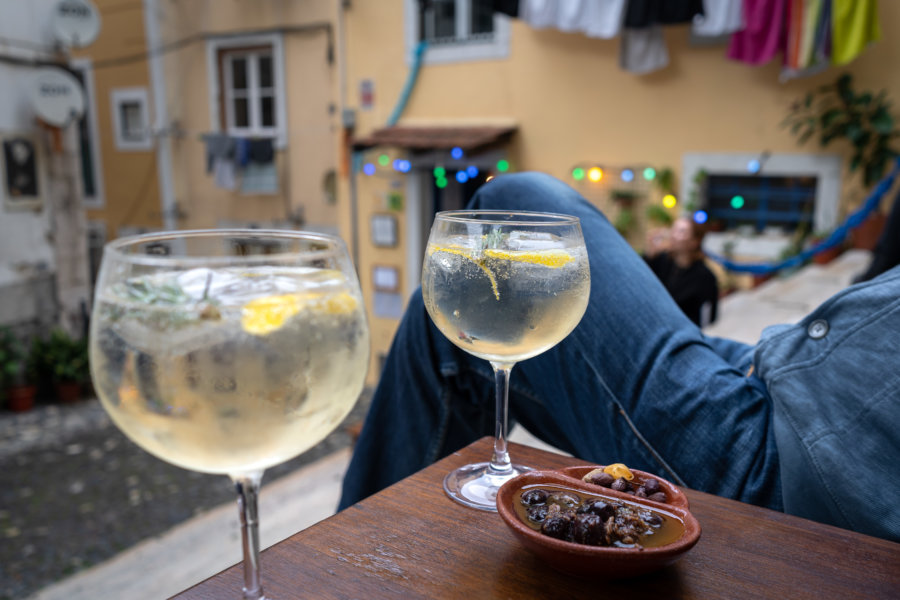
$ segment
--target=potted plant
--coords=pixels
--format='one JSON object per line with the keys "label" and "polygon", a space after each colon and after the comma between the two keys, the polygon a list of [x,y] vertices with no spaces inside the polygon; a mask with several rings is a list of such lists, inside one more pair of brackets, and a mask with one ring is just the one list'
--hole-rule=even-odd
{"label": "potted plant", "polygon": [[86,340],[73,338],[63,330],[57,328],[51,334],[47,341],[43,343],[43,355],[42,359],[49,368],[57,399],[63,403],[71,403],[80,399],[82,383],[88,379],[88,357]]}
{"label": "potted plant", "polygon": [[[864,188],[869,188],[881,178],[891,162],[900,155],[894,144],[900,133],[892,112],[892,104],[885,90],[876,93],[854,90],[852,75],[844,74],[833,83],[822,86],[791,105],[790,112],[781,125],[788,127],[801,145],[815,135],[823,148],[838,140],[843,140],[851,148],[848,168],[851,173],[861,169]],[[856,248],[872,249],[887,218],[877,209],[858,227],[853,231],[853,243]]]}
{"label": "potted plant", "polygon": [[5,328],[0,332],[0,388],[5,396],[8,409],[15,412],[24,412],[29,410],[33,407],[36,395],[36,387],[35,383],[36,376],[32,353],[25,353],[20,342],[9,329]]}

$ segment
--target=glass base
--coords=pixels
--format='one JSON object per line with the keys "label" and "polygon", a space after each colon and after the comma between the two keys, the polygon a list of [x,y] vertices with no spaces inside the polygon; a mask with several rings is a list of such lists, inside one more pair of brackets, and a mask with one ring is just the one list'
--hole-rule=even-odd
{"label": "glass base", "polygon": [[450,498],[466,506],[482,510],[497,512],[496,499],[499,488],[507,481],[519,475],[533,469],[523,465],[513,464],[511,470],[506,472],[500,472],[490,469],[490,462],[483,462],[463,466],[449,473],[445,478],[443,484],[444,490]]}

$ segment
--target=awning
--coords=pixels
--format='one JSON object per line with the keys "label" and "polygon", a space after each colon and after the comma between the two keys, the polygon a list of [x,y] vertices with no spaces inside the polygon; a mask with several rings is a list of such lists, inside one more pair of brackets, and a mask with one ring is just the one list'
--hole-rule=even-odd
{"label": "awning", "polygon": [[506,142],[516,130],[516,126],[393,126],[373,131],[368,137],[353,139],[354,150],[363,150],[377,146],[392,146],[416,151],[437,150],[447,150],[457,147],[470,154],[476,151]]}

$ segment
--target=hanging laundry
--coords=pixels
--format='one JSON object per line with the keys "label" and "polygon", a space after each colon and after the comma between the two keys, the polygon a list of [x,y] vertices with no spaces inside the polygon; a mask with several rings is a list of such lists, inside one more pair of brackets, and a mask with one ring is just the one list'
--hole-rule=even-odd
{"label": "hanging laundry", "polygon": [[584,23],[584,15],[587,5],[587,0],[558,0],[556,24],[557,29],[564,32],[577,32],[582,30]]}
{"label": "hanging laundry", "polygon": [[241,182],[241,193],[249,195],[254,194],[277,194],[279,191],[277,168],[275,162],[263,163],[257,163],[251,161],[243,170]]}
{"label": "hanging laundry", "polygon": [[210,133],[201,135],[201,140],[205,143],[206,173],[213,173],[215,160],[218,158],[230,160],[234,161],[235,151],[235,144],[236,140],[225,134],[217,133]]}
{"label": "hanging laundry", "polygon": [[832,0],[832,55],[831,60],[834,65],[843,65],[848,63],[858,56],[868,45],[881,39],[881,31],[878,16],[877,0]]}
{"label": "hanging laundry", "polygon": [[589,37],[595,38],[610,39],[616,37],[622,30],[625,14],[626,0],[585,0],[585,4],[583,24],[583,33]]}
{"label": "hanging laundry", "polygon": [[704,11],[703,6],[703,0],[628,0],[624,24],[625,28],[639,29],[652,26],[656,24],[669,25],[692,22],[696,15],[702,15]]}
{"label": "hanging laundry", "polygon": [[214,159],[213,164],[213,169],[214,181],[217,187],[230,191],[236,189],[236,166],[234,160],[219,157]]}
{"label": "hanging laundry", "polygon": [[246,167],[249,161],[249,154],[250,140],[243,138],[237,138],[235,141],[235,161],[238,166],[242,168]]}
{"label": "hanging laundry", "polygon": [[520,5],[520,0],[492,0],[491,4],[494,12],[498,12],[514,18],[519,17]]}
{"label": "hanging laundry", "polygon": [[271,138],[249,140],[248,151],[248,158],[250,162],[260,164],[268,164],[274,162],[274,144]]}
{"label": "hanging laundry", "polygon": [[542,29],[552,27],[556,27],[558,3],[557,0],[521,0],[520,7],[520,19],[527,23],[532,27],[536,29]]}
{"label": "hanging laundry", "polygon": [[788,27],[784,65],[780,77],[782,81],[802,76],[808,76],[822,71],[829,66],[831,5],[830,0],[790,0],[786,20]]}
{"label": "hanging laundry", "polygon": [[761,65],[767,63],[780,51],[784,50],[785,44],[784,26],[785,27],[786,0],[744,0],[744,11],[745,29],[733,33],[727,54],[728,58],[755,65]]}
{"label": "hanging laundry", "polygon": [[703,14],[694,16],[692,27],[692,34],[703,37],[715,37],[730,34],[745,28],[742,0],[703,0]]}
{"label": "hanging laundry", "polygon": [[619,54],[621,68],[635,74],[646,74],[666,67],[670,63],[661,25],[638,29],[624,29],[622,34]]}

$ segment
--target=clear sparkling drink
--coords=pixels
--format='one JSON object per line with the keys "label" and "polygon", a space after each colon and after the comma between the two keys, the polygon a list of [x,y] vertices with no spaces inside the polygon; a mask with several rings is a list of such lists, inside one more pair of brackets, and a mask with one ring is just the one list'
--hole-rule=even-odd
{"label": "clear sparkling drink", "polygon": [[132,278],[100,291],[92,320],[91,363],[96,390],[115,424],[141,447],[164,460],[192,470],[225,474],[260,471],[296,456],[322,440],[350,411],[363,387],[368,361],[369,335],[358,287],[339,271],[313,268],[248,268],[190,269]]}
{"label": "clear sparkling drink", "polygon": [[492,361],[506,363],[516,362],[538,355],[555,345],[571,332],[581,319],[589,299],[590,279],[587,255],[584,246],[567,247],[563,241],[548,234],[513,232],[493,248],[485,237],[458,236],[428,244],[423,269],[423,293],[427,310],[438,328],[455,344],[473,355]]}

